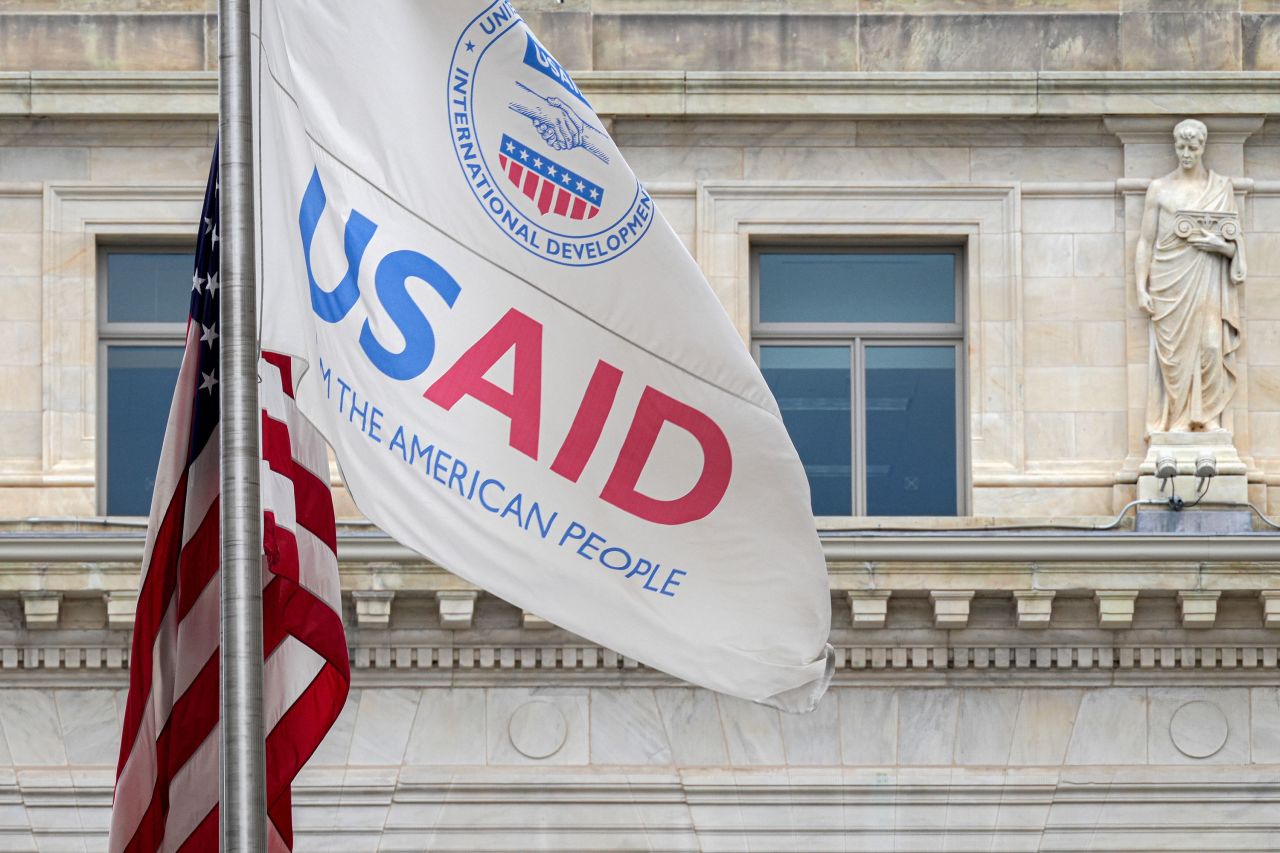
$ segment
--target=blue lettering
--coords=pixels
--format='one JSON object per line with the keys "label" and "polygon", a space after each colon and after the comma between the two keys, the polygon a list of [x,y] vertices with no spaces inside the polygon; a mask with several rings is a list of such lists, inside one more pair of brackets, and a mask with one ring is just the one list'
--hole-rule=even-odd
{"label": "blue lettering", "polygon": [[505,491],[505,487],[500,481],[491,478],[485,480],[479,487],[478,494],[481,505],[488,511],[495,514],[500,512],[500,507],[496,504],[490,504],[486,497],[486,491],[490,485],[495,485],[500,491]]}
{"label": "blue lettering", "polygon": [[358,271],[364,252],[377,228],[376,224],[353,209],[345,226],[344,247],[348,266],[344,277],[332,291],[323,291],[314,277],[311,258],[313,237],[327,202],[326,195],[317,169],[314,170],[300,207],[299,224],[310,289],[311,302],[314,313],[327,322],[336,323],[343,319],[359,298]]}
{"label": "blue lettering", "polygon": [[669,573],[667,578],[659,591],[660,594],[670,597],[675,597],[675,592],[668,592],[669,587],[679,586],[680,582],[674,578],[678,575],[688,575],[684,570],[672,569]]}
{"label": "blue lettering", "polygon": [[364,322],[359,339],[362,348],[372,363],[384,374],[393,379],[406,380],[419,376],[431,362],[435,349],[435,338],[431,325],[408,292],[407,279],[416,277],[431,286],[451,309],[460,293],[460,287],[452,276],[433,260],[417,252],[405,249],[389,253],[379,264],[375,276],[375,288],[380,302],[404,338],[404,348],[398,352],[386,349],[375,339],[369,319]]}
{"label": "blue lettering", "polygon": [[585,552],[589,549],[592,551],[599,551],[599,545],[606,541],[604,537],[596,533],[592,532],[578,548],[577,553],[585,559],[592,559],[592,555]]}

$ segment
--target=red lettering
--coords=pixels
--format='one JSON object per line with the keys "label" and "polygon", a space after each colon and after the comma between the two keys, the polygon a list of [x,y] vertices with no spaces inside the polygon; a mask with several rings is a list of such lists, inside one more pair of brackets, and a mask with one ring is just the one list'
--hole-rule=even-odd
{"label": "red lettering", "polygon": [[[538,453],[541,399],[542,325],[513,307],[424,392],[424,397],[448,411],[464,396],[470,396],[510,418],[509,444],[513,448],[536,460]],[[483,377],[508,351],[515,349],[512,390],[508,392]]]}
{"label": "red lettering", "polygon": [[[683,524],[706,517],[718,506],[728,488],[732,470],[732,455],[727,439],[716,423],[703,413],[650,387],[645,388],[616,463],[601,495],[602,499],[636,516],[652,522],[671,525]],[[697,440],[703,452],[703,467],[697,481],[686,495],[672,500],[657,499],[639,492],[636,487],[641,474],[651,455],[661,430],[666,422],[682,428]]]}
{"label": "red lettering", "polygon": [[596,447],[613,404],[623,375],[622,371],[600,359],[590,380],[579,408],[564,442],[551,466],[551,470],[576,483]]}

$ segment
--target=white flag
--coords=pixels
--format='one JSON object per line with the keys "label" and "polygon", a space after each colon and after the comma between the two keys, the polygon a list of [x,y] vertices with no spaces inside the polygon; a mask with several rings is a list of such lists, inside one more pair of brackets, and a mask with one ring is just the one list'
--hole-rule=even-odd
{"label": "white flag", "polygon": [[691,682],[795,711],[811,708],[831,678],[829,582],[810,510],[807,481],[769,390],[707,281],[635,177],[582,92],[507,2],[262,0],[257,117],[264,347],[298,356],[310,367],[297,386],[297,404],[331,443],[357,506],[388,534],[469,581],[580,636]]}

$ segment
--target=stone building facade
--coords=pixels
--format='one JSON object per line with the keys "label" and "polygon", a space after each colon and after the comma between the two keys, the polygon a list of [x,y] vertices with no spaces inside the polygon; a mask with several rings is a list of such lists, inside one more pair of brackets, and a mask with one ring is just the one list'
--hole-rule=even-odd
{"label": "stone building facade", "polygon": [[[487,596],[369,529],[337,484],[342,575],[355,684],[345,713],[294,789],[301,850],[1280,851],[1280,547],[1264,516],[1280,514],[1280,4],[1264,0],[528,0],[516,6],[576,79],[766,368],[769,346],[845,347],[847,397],[824,405],[852,436],[847,457],[812,474],[835,477],[842,497],[818,517],[830,571],[837,670],[831,693],[813,714],[797,718],[683,685]],[[125,436],[162,411],[110,411],[111,361],[166,340],[164,328],[113,321],[111,257],[180,252],[193,233],[216,127],[216,4],[211,0],[12,0],[0,3],[0,819],[0,850],[104,850],[143,531],[136,517],[111,513],[107,474],[135,468]],[[1202,506],[1175,516],[1139,497],[1150,364],[1149,320],[1136,301],[1133,258],[1148,183],[1176,168],[1170,131],[1185,116],[1207,124],[1206,164],[1232,179],[1249,254],[1236,387],[1227,418],[1249,506]],[[954,322],[879,330],[772,325],[763,302],[801,287],[769,271],[767,256],[856,265],[851,256],[916,257],[933,253],[955,259]],[[920,403],[908,393],[872,390],[873,350],[921,343],[949,351],[955,451],[898,483],[909,507],[912,479],[944,471],[955,497],[945,514],[874,515],[878,484],[913,448],[885,462],[870,425]]]}

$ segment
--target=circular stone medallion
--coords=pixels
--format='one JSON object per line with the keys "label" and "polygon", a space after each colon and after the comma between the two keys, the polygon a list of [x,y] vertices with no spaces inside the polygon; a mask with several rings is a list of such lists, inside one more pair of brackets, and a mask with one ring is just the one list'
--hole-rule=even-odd
{"label": "circular stone medallion", "polygon": [[561,711],[553,704],[543,701],[531,701],[518,708],[509,720],[508,732],[511,743],[521,754],[533,759],[542,759],[555,754],[565,742],[567,734],[567,723]]}
{"label": "circular stone medallion", "polygon": [[1215,703],[1202,700],[1196,700],[1187,703],[1178,708],[1171,718],[1169,730],[1170,736],[1177,749],[1190,758],[1206,758],[1215,754],[1225,745],[1229,731],[1229,725],[1223,712]]}

